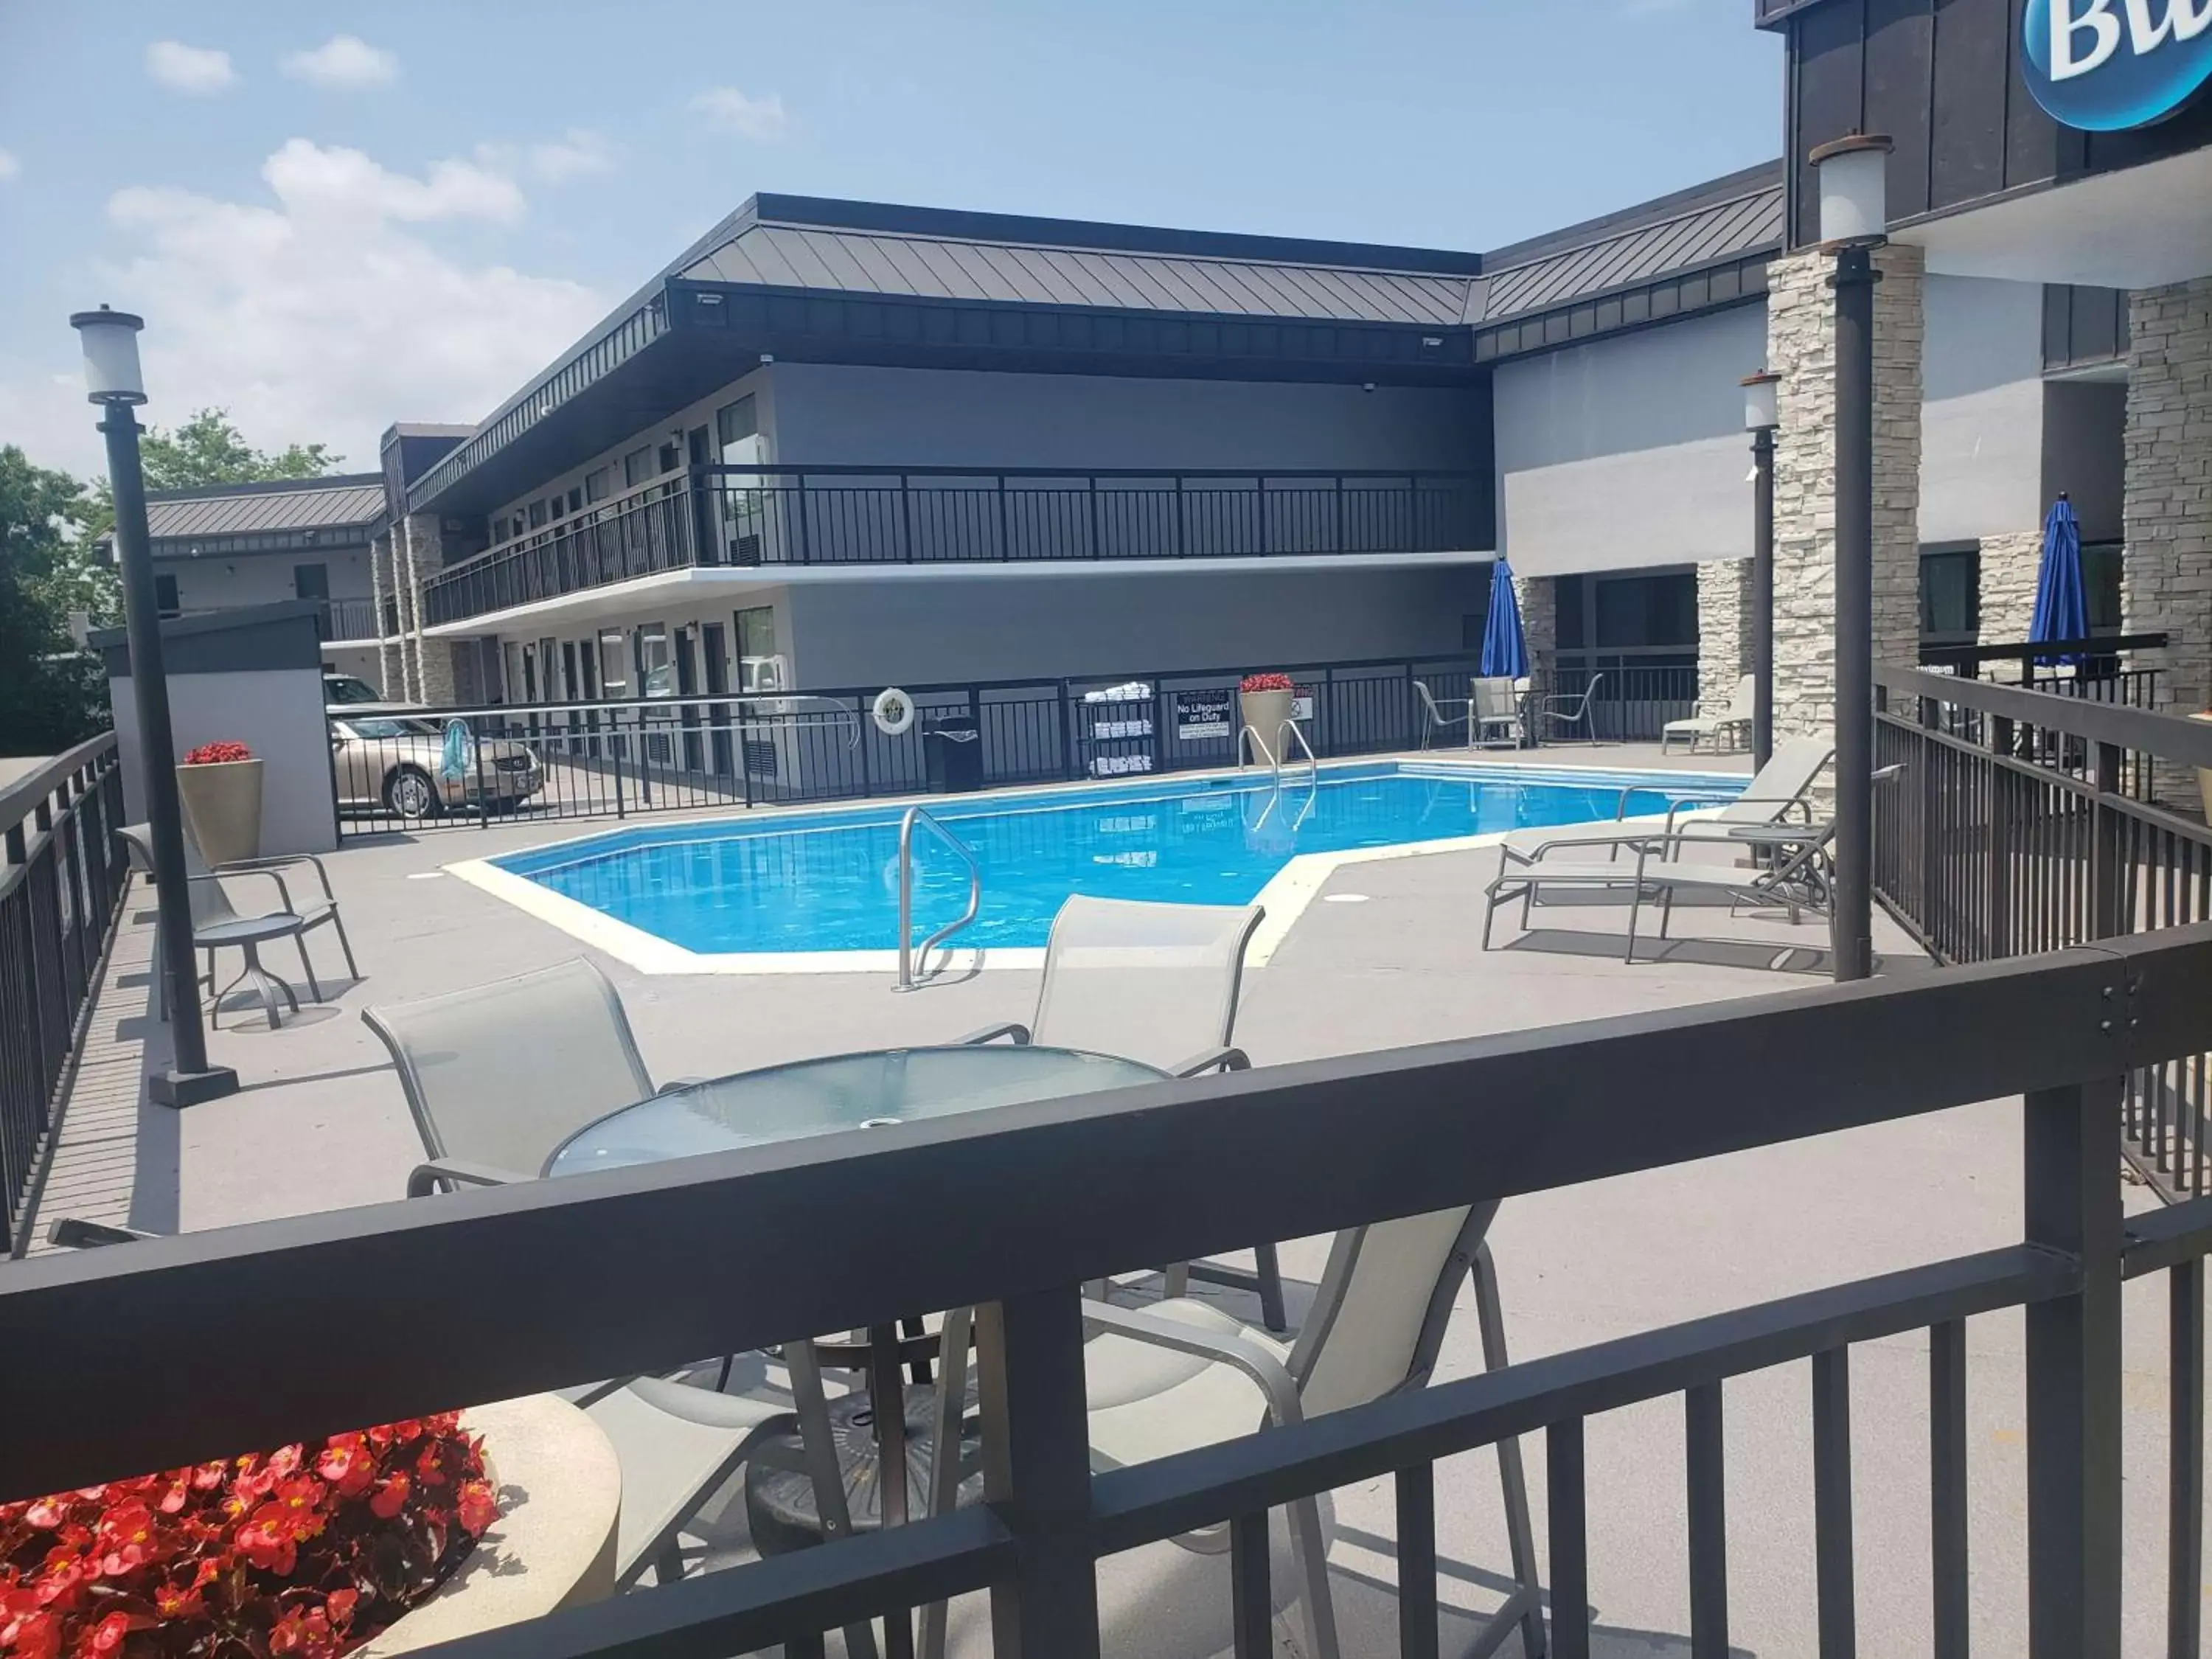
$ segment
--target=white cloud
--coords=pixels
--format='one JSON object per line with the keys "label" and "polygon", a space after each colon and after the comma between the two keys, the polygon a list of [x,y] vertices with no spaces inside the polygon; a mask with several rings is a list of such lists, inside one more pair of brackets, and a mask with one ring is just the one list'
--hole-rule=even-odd
{"label": "white cloud", "polygon": [[228,53],[221,50],[193,47],[174,40],[160,40],[149,45],[145,55],[146,70],[155,81],[174,90],[195,95],[210,95],[225,91],[239,82]]}
{"label": "white cloud", "polygon": [[355,35],[340,33],[314,50],[289,52],[280,64],[284,75],[326,88],[358,88],[388,83],[397,77],[400,67],[396,53],[370,46]]}
{"label": "white cloud", "polygon": [[[108,219],[137,251],[126,264],[99,269],[88,293],[146,315],[143,347],[150,404],[142,418],[167,425],[206,405],[225,406],[251,441],[264,448],[316,441],[330,443],[354,467],[374,469],[378,436],[392,420],[477,421],[568,345],[605,312],[604,298],[577,283],[447,257],[416,228],[424,220],[507,216],[504,201],[521,202],[514,185],[466,162],[442,163],[420,179],[389,172],[362,155],[294,140],[269,158],[261,173],[268,192],[235,202],[174,188],[126,187],[110,198]],[[100,468],[94,417],[62,361],[0,377],[0,442],[20,441],[34,458],[92,474]]]}
{"label": "white cloud", "polygon": [[542,183],[558,185],[580,178],[605,173],[613,168],[619,152],[604,135],[590,129],[572,128],[559,138],[527,143],[488,143],[477,146],[477,160],[491,171],[510,175],[521,172]]}
{"label": "white cloud", "polygon": [[781,95],[772,93],[757,98],[729,87],[713,88],[693,98],[691,106],[711,127],[759,143],[772,143],[780,141],[786,132],[786,115]]}
{"label": "white cloud", "polygon": [[0,181],[9,180],[20,176],[21,166],[19,159],[10,151],[0,149]]}

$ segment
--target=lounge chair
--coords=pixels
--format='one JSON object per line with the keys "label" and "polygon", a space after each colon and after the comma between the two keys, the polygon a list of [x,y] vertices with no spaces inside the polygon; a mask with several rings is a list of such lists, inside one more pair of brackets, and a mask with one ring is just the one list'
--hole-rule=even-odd
{"label": "lounge chair", "polygon": [[[1334,1237],[1313,1311],[1297,1340],[1287,1346],[1204,1302],[1176,1297],[1136,1308],[1085,1302],[1085,1379],[1093,1470],[1127,1467],[1322,1416],[1428,1384],[1462,1285],[1472,1273],[1485,1367],[1497,1370],[1508,1364],[1495,1269],[1483,1237],[1498,1206],[1493,1202],[1347,1229]],[[1104,1607],[1108,1650],[1218,1652],[1229,1646],[1224,1580],[1229,1531],[1220,1525],[1154,1546],[1135,1557]],[[1334,1515],[1327,1498],[1304,1498],[1269,1516],[1271,1613],[1286,1616],[1293,1601],[1300,1606],[1310,1659],[1337,1659],[1340,1647],[1326,1565]],[[1519,1441],[1509,1437],[1498,1443],[1513,1586],[1475,1652],[1521,1626],[1524,1652],[1542,1654],[1546,1638]]]}
{"label": "lounge chair", "polygon": [[[615,988],[594,966],[580,957],[481,987],[363,1011],[363,1021],[390,1051],[427,1158],[408,1178],[410,1199],[459,1188],[534,1181],[553,1152],[577,1128],[656,1093]],[[793,1406],[750,1392],[725,1392],[734,1370],[758,1371],[758,1356],[726,1358],[715,1389],[651,1376],[617,1380],[576,1393],[615,1445],[623,1468],[623,1489],[617,1548],[617,1582],[631,1583],[650,1566],[663,1583],[682,1574],[680,1534],[702,1504],[730,1479],[765,1433],[789,1425]],[[811,1398],[799,1410],[826,1441],[830,1425]]]}
{"label": "lounge chair", "polygon": [[[1249,1066],[1245,1051],[1232,1046],[1245,950],[1264,913],[1259,906],[1220,907],[1104,899],[1077,895],[1065,900],[1052,925],[1036,1011],[1027,1024],[1006,1022],[963,1037],[969,1044],[1004,1039],[1138,1060],[1182,1078]],[[1179,1291],[1184,1275],[1255,1291],[1270,1329],[1285,1329],[1285,1313],[1273,1242],[1256,1247],[1256,1273],[1204,1263],[1170,1268],[1171,1287]]]}
{"label": "lounge chair", "polygon": [[1492,733],[1502,733],[1502,742],[1519,749],[1525,736],[1520,684],[1508,677],[1487,677],[1474,680],[1470,726],[1474,743],[1487,746],[1492,743]]}
{"label": "lounge chair", "polygon": [[1474,698],[1437,698],[1425,683],[1416,679],[1413,683],[1424,718],[1420,747],[1427,750],[1437,732],[1464,727],[1467,744],[1472,747]]}
{"label": "lounge chair", "polygon": [[[1740,795],[1681,793],[1670,803],[1661,834],[1685,842],[1704,839],[1727,842],[1739,825],[1771,825],[1791,818],[1808,822],[1812,814],[1807,794],[1832,757],[1832,744],[1827,738],[1800,736],[1784,739]],[[1620,821],[1634,788],[1621,791],[1615,820],[1577,825],[1524,830],[1508,833],[1504,843],[1509,857],[1527,860],[1553,848],[1579,845],[1613,850],[1634,844],[1638,836]],[[1707,817],[1692,818],[1686,814],[1717,805],[1718,810]]]}
{"label": "lounge chair", "polygon": [[1753,720],[1756,690],[1756,677],[1748,674],[1742,676],[1725,703],[1692,716],[1666,722],[1662,727],[1662,755],[1670,752],[1672,744],[1677,738],[1687,739],[1690,752],[1695,753],[1699,738],[1717,738],[1725,732],[1747,730]]}
{"label": "lounge chair", "polygon": [[[239,948],[244,959],[239,976],[214,994],[210,1022],[213,1024],[224,996],[241,983],[250,983],[258,994],[271,1030],[279,1024],[279,998],[296,1013],[297,998],[288,983],[269,972],[258,957],[261,945],[288,939],[295,942],[312,995],[319,1001],[323,996],[307,950],[305,934],[329,924],[337,933],[350,977],[360,977],[338,908],[319,860],[303,854],[240,861],[210,872],[187,830],[183,841],[195,950],[208,952],[207,983],[213,991],[216,951],[224,948]],[[248,877],[264,878],[276,884],[279,908],[246,916],[234,908],[224,884],[227,880]],[[121,826],[116,831],[133,866],[151,878],[155,868],[149,824]],[[295,902],[281,871],[303,862],[313,866],[324,893],[323,900]],[[157,925],[154,958],[154,1006],[156,1019],[166,1019],[166,975],[158,966],[163,959]]]}
{"label": "lounge chair", "polygon": [[1795,923],[1804,910],[1826,917],[1832,911],[1826,859],[1835,826],[1828,822],[1803,825],[1752,826],[1735,837],[1745,860],[1763,848],[1774,856],[1764,866],[1731,860],[1729,847],[1706,836],[1686,837],[1650,832],[1626,842],[1635,859],[1607,859],[1567,856],[1518,858],[1508,849],[1501,872],[1487,889],[1482,947],[1489,950],[1495,912],[1501,903],[1521,899],[1524,930],[1537,892],[1549,887],[1628,891],[1632,896],[1625,962],[1634,962],[1641,908],[1647,897],[1657,898],[1662,907],[1660,938],[1666,938],[1674,895],[1680,890],[1727,896],[1733,904],[1780,905]]}

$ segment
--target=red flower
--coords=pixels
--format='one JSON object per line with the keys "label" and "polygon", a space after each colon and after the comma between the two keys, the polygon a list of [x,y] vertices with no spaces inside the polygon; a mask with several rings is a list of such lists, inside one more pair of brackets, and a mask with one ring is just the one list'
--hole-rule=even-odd
{"label": "red flower", "polygon": [[1294,684],[1289,675],[1277,672],[1265,672],[1245,675],[1240,684],[1240,691],[1247,693],[1295,690]]}
{"label": "red flower", "polygon": [[61,1650],[64,1622],[58,1615],[33,1605],[19,1607],[16,1599],[20,1592],[0,1593],[0,1649],[18,1659],[56,1659]]}
{"label": "red flower", "polygon": [[234,1537],[240,1553],[254,1567],[288,1577],[295,1570],[298,1539],[289,1516],[279,1505],[266,1504],[255,1511],[246,1524],[240,1528]]}
{"label": "red flower", "polygon": [[52,1529],[61,1526],[67,1516],[66,1500],[61,1498],[46,1498],[32,1501],[23,1508],[23,1519],[29,1526],[42,1529]]}
{"label": "red flower", "polygon": [[350,1623],[360,1594],[353,1589],[331,1591],[326,1599],[325,1606],[331,1623],[342,1629]]}
{"label": "red flower", "polygon": [[472,1479],[463,1483],[459,1491],[458,1517],[462,1527],[471,1537],[481,1535],[498,1516],[496,1498],[489,1482],[480,1479]]}
{"label": "red flower", "polygon": [[96,1542],[103,1577],[121,1577],[155,1559],[161,1552],[153,1513],[143,1503],[131,1502],[102,1516]]}
{"label": "red flower", "polygon": [[398,1515],[410,1494],[412,1482],[408,1474],[403,1471],[392,1474],[381,1483],[369,1501],[371,1511],[380,1518],[390,1520]]}
{"label": "red flower", "polygon": [[366,1492],[374,1482],[376,1473],[375,1462],[362,1435],[350,1434],[333,1437],[316,1462],[316,1472],[331,1485],[340,1498],[355,1498]]}
{"label": "red flower", "polygon": [[125,1639],[133,1627],[134,1620],[130,1614],[118,1611],[108,1614],[95,1626],[90,1634],[88,1651],[98,1656],[111,1656],[118,1653]]}
{"label": "red flower", "polygon": [[250,750],[244,743],[225,740],[202,744],[190,750],[184,758],[183,764],[192,765],[241,762],[253,758]]}

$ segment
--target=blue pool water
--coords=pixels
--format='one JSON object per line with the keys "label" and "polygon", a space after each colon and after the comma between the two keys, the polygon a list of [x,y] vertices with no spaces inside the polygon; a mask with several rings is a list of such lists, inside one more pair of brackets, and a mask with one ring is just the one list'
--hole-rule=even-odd
{"label": "blue pool water", "polygon": [[[1202,903],[1248,903],[1295,856],[1613,818],[1626,786],[1629,815],[1663,812],[1670,799],[1714,793],[1709,780],[1541,776],[1383,764],[1325,770],[1316,786],[1296,781],[1278,795],[1271,779],[1156,779],[1088,790],[930,804],[933,813],[973,850],[984,876],[981,917],[961,943],[1000,947],[1042,946],[1054,914],[1068,894]],[[649,826],[500,858],[500,866],[669,942],[701,954],[896,949],[897,829],[906,802],[746,823]],[[924,836],[916,836],[916,935],[953,918],[966,904],[966,871],[949,848]]]}

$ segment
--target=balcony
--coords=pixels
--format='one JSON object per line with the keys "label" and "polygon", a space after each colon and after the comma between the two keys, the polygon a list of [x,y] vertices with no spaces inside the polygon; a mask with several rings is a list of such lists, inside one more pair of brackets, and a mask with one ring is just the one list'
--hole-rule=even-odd
{"label": "balcony", "polygon": [[[319,636],[325,642],[363,641],[374,641],[384,636],[378,625],[374,599],[365,598],[330,599],[323,601],[318,620]],[[390,616],[392,607],[386,605],[386,614]]]}
{"label": "balcony", "polygon": [[438,573],[424,587],[426,623],[436,626],[663,572],[705,567],[773,569],[900,565],[955,566],[1466,552],[1487,547],[1489,480],[1474,473],[984,471],[848,467],[720,467],[634,492]]}

